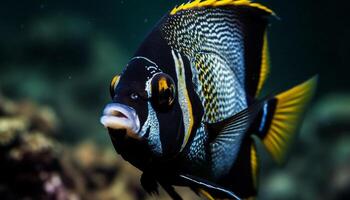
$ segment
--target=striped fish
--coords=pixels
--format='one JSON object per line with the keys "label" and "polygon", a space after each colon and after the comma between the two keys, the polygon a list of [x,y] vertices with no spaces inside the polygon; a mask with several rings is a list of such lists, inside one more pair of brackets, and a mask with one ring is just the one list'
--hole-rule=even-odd
{"label": "striped fish", "polygon": [[110,86],[112,102],[107,105],[101,118],[101,123],[107,128],[115,149],[126,160],[142,171],[141,184],[148,193],[157,193],[159,183],[173,199],[182,199],[172,186],[188,186],[196,193],[208,199],[223,198],[227,199],[254,198],[257,194],[259,162],[256,146],[253,137],[261,141],[277,163],[282,163],[291,140],[295,134],[305,107],[312,97],[317,77],[311,79],[279,94],[261,98],[260,94],[269,72],[269,62],[267,36],[268,17],[275,15],[272,10],[260,4],[244,0],[196,0],[176,7],[167,13],[151,31],[120,75],[114,77]]}

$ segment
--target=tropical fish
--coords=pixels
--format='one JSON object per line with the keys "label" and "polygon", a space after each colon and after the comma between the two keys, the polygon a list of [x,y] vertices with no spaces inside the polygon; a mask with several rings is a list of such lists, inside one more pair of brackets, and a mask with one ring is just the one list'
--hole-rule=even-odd
{"label": "tropical fish", "polygon": [[123,158],[144,172],[139,181],[148,193],[158,193],[158,184],[162,186],[173,199],[182,199],[173,186],[188,186],[196,193],[209,199],[220,198],[230,199],[251,198],[257,195],[259,163],[256,144],[259,139],[275,161],[282,163],[291,140],[295,134],[305,107],[312,97],[317,77],[311,79],[279,94],[261,98],[260,93],[269,72],[269,62],[267,36],[267,26],[271,17],[276,15],[272,10],[260,4],[244,0],[195,0],[177,7],[167,13],[151,31],[129,62],[121,74],[114,77],[110,85],[110,92],[112,100],[104,109],[101,122],[108,130],[115,149]]}

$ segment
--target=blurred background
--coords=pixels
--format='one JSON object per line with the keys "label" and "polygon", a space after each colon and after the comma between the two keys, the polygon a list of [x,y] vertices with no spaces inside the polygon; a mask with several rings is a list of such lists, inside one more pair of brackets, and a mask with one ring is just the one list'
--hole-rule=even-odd
{"label": "blurred background", "polygon": [[[0,192],[0,199],[157,199],[145,194],[138,182],[140,173],[116,155],[106,131],[99,123],[99,117],[104,106],[109,100],[108,88],[111,78],[122,70],[147,33],[162,16],[176,5],[185,2],[178,0],[167,1],[109,0],[102,1],[62,0],[58,1],[36,0],[18,1],[2,0],[0,10]],[[319,74],[319,86],[313,102],[309,107],[300,131],[300,135],[291,149],[288,162],[282,167],[275,166],[266,154],[262,152],[262,165],[258,199],[306,199],[350,199],[350,80],[349,76],[350,24],[346,5],[327,1],[293,1],[259,0],[275,11],[280,19],[272,19],[269,31],[270,50],[272,70],[265,89],[266,93],[282,91],[316,74]],[[189,190],[179,188],[187,200],[195,198]],[[161,191],[161,199],[169,199]]]}

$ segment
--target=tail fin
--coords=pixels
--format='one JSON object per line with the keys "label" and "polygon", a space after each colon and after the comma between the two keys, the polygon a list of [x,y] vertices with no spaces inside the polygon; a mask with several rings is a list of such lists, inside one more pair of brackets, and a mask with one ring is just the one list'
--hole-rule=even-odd
{"label": "tail fin", "polygon": [[317,75],[307,81],[284,92],[279,94],[265,103],[262,110],[256,120],[255,125],[255,131],[259,137],[263,142],[264,145],[275,161],[280,164],[284,161],[285,154],[290,142],[294,135],[299,125],[300,119],[306,106],[312,98],[317,82]]}

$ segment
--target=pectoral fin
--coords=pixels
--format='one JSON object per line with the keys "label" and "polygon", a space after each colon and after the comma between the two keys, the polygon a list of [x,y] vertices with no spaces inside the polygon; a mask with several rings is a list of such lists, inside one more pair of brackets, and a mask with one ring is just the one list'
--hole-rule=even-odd
{"label": "pectoral fin", "polygon": [[227,119],[217,123],[211,124],[207,124],[207,127],[209,131],[211,140],[225,140],[225,138],[230,138],[231,136],[231,139],[237,136],[237,134],[244,134],[255,119],[257,115],[260,111],[265,102],[264,100],[255,103],[231,117]]}

